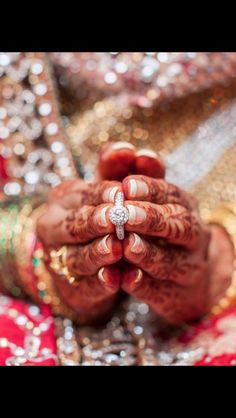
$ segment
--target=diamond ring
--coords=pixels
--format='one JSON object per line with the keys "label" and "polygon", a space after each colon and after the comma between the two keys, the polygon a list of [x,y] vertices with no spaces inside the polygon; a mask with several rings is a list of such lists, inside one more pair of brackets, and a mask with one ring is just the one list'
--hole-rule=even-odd
{"label": "diamond ring", "polygon": [[124,194],[121,192],[117,192],[116,196],[115,197],[115,206],[110,210],[109,217],[111,221],[116,227],[116,233],[117,237],[120,241],[124,239],[124,224],[128,221],[129,217],[129,215],[128,211],[124,206]]}

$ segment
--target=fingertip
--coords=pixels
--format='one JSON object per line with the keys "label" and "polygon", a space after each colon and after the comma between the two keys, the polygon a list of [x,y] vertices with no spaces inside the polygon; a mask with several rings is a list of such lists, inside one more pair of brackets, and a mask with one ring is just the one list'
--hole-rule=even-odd
{"label": "fingertip", "polygon": [[100,207],[95,208],[93,215],[92,221],[93,229],[100,232],[104,231],[104,233],[109,233],[113,232],[115,228],[113,224],[111,222],[109,216],[109,212],[112,207],[112,205],[106,204],[102,204],[98,206]]}
{"label": "fingertip", "polygon": [[114,151],[115,150],[119,150],[123,149],[121,150],[128,149],[134,151],[135,151],[135,149],[134,145],[126,141],[117,141],[119,142],[114,142],[116,143],[111,144],[110,149]]}
{"label": "fingertip", "polygon": [[123,191],[126,198],[127,199],[131,199],[135,197],[136,195],[137,190],[135,178],[134,180],[133,176],[127,176],[123,181],[122,183],[123,187]]}
{"label": "fingertip", "polygon": [[95,250],[98,254],[99,255],[105,257],[103,258],[104,264],[117,262],[122,258],[123,252],[121,241],[120,241],[113,235],[109,234],[100,239],[99,239],[96,245],[96,250]]}
{"label": "fingertip", "polygon": [[140,150],[136,152],[136,157],[141,157],[143,156],[148,157],[153,159],[157,159],[159,158],[157,153],[154,151],[150,149],[143,148],[141,149]]}
{"label": "fingertip", "polygon": [[116,293],[120,288],[120,273],[118,269],[112,266],[107,266],[109,267],[102,267],[98,272],[98,279],[105,291],[111,294]]}
{"label": "fingertip", "polygon": [[110,182],[113,184],[109,184],[104,191],[102,195],[102,199],[104,203],[114,203],[115,199],[115,197],[118,191],[123,191],[122,186],[122,184],[117,182]]}
{"label": "fingertip", "polygon": [[128,293],[133,293],[136,289],[141,284],[143,277],[143,272],[141,271],[142,270],[132,266],[126,270],[123,275],[121,286],[122,289]]}
{"label": "fingertip", "polygon": [[102,178],[110,180],[121,180],[131,172],[133,172],[135,163],[135,149],[133,145],[127,142],[122,141],[107,145],[106,147],[101,150],[99,157],[98,167]]}
{"label": "fingertip", "polygon": [[133,232],[133,228],[139,228],[139,232],[143,230],[145,230],[146,226],[145,223],[147,219],[148,216],[146,208],[144,205],[145,202],[126,201],[125,203],[125,207],[127,208],[129,215],[128,221],[125,225],[126,230],[129,231]]}
{"label": "fingertip", "polygon": [[131,199],[129,200],[138,199],[143,199],[149,196],[149,188],[147,183],[138,175],[130,175],[132,176],[128,176],[122,181],[123,189],[126,199]]}
{"label": "fingertip", "polygon": [[135,173],[144,175],[155,178],[164,178],[165,176],[165,165],[161,158],[153,151],[148,149],[142,149],[136,153],[135,168]]}
{"label": "fingertip", "polygon": [[141,237],[137,234],[132,232],[128,234],[124,241],[124,256],[126,260],[134,263],[139,261],[141,256],[145,254],[145,246],[143,241]]}

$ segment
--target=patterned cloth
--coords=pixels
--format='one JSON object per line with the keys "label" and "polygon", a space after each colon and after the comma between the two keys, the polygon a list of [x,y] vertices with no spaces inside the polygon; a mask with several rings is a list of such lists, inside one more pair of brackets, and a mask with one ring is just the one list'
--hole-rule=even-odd
{"label": "patterned cloth", "polygon": [[0,296],[0,365],[43,365],[48,366],[57,364],[56,343],[54,321],[47,306],[43,305],[38,307],[34,305],[4,296]]}

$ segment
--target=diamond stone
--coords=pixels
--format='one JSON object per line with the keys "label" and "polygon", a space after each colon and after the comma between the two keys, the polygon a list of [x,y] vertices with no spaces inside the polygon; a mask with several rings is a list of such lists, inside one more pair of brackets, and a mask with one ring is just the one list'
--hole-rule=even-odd
{"label": "diamond stone", "polygon": [[110,217],[111,222],[115,225],[123,225],[128,221],[129,215],[128,211],[125,207],[121,206],[114,206],[110,211],[109,217]]}

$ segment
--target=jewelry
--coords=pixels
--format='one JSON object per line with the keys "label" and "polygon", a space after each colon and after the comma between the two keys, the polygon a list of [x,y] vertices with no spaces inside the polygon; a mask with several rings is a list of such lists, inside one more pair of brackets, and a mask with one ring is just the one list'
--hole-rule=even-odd
{"label": "jewelry", "polygon": [[116,227],[116,231],[117,237],[120,241],[124,239],[124,225],[128,220],[129,219],[129,215],[128,211],[124,206],[124,194],[121,192],[117,192],[116,196],[115,197],[115,206],[110,210],[109,217],[111,221]]}
{"label": "jewelry", "polygon": [[17,250],[15,258],[16,260],[16,265],[20,278],[21,286],[24,290],[26,294],[35,299],[37,292],[37,288],[34,281],[32,278],[33,271],[32,270],[32,257],[35,246],[36,240],[36,224],[37,220],[47,209],[47,204],[42,204],[34,209],[30,204],[24,206],[24,208],[20,214],[20,222],[21,228],[14,238],[15,246]]}
{"label": "jewelry", "polygon": [[67,246],[63,246],[58,250],[53,250],[50,252],[50,256],[51,260],[50,266],[53,271],[59,275],[61,275],[71,284],[75,283],[76,280],[75,277],[70,274],[67,264]]}
{"label": "jewelry", "polygon": [[52,277],[47,269],[43,260],[43,249],[40,243],[37,243],[37,245],[33,255],[34,274],[36,279],[39,298],[46,304],[51,306],[53,314],[57,316],[57,315],[65,317],[70,319],[73,321],[79,320],[77,314],[63,303],[58,295],[52,279]]}
{"label": "jewelry", "polygon": [[11,202],[5,201],[1,202],[0,213],[0,274],[3,286],[5,290],[15,297],[22,296],[22,290],[20,287],[20,279],[19,274],[16,267],[16,254],[19,249],[15,246],[14,237],[21,229],[20,214],[23,209],[25,203],[25,199],[15,202]]}

